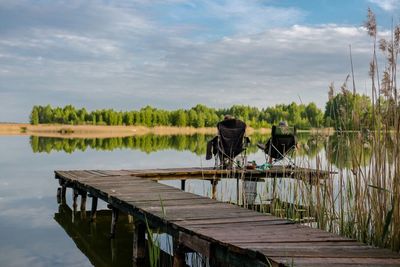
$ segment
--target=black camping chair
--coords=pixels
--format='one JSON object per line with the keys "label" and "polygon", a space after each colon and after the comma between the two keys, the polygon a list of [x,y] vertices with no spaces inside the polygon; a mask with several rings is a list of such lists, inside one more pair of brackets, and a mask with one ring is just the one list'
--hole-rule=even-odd
{"label": "black camping chair", "polygon": [[206,160],[210,160],[214,154],[215,160],[215,167],[228,168],[232,168],[234,164],[241,165],[236,167],[243,167],[245,162],[238,164],[235,162],[235,158],[240,154],[245,153],[242,157],[242,161],[245,161],[246,156],[245,154],[247,146],[250,142],[249,138],[245,136],[246,125],[243,121],[235,119],[227,119],[222,121],[217,124],[218,133],[219,134],[207,143],[207,151]]}
{"label": "black camping chair", "polygon": [[266,144],[257,144],[257,146],[265,152],[266,157],[268,156],[267,162],[273,165],[278,162],[283,161],[287,161],[291,166],[295,166],[295,162],[291,158],[297,146],[296,129],[295,127],[283,126],[273,126],[272,129],[271,137]]}

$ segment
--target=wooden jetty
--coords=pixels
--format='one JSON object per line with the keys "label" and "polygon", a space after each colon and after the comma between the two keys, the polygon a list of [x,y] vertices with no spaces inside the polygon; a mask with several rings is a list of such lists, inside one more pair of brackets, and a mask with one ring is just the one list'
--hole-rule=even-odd
{"label": "wooden jetty", "polygon": [[[110,204],[112,210],[111,227],[111,236],[115,235],[116,223],[120,211],[136,218],[133,233],[133,259],[140,262],[145,256],[145,222],[171,235],[173,239],[174,266],[185,266],[185,252],[196,251],[209,259],[211,266],[400,266],[400,255],[389,250],[374,248],[344,237],[295,223],[273,216],[264,214],[183,191],[154,181],[171,177],[184,178],[200,177],[207,179],[217,179],[229,173],[225,170],[192,168],[187,169],[124,170],[118,171],[93,170],[89,171],[56,171],[55,174],[61,185],[59,190],[61,201],[65,200],[66,188],[73,188],[74,209],[76,209],[76,198],[81,195],[81,209],[85,207],[87,195],[92,197],[91,218],[95,221],[98,198]],[[248,171],[247,175],[269,176],[267,172]],[[311,177],[325,176],[327,174],[307,172],[302,172]],[[295,176],[300,174],[291,169],[290,173]],[[285,175],[287,170],[281,170]]]}
{"label": "wooden jetty", "polygon": [[[289,166],[277,165],[265,170],[251,169],[244,170],[240,169],[234,169],[230,170],[225,169],[205,168],[185,168],[175,169],[177,168],[165,169],[129,170],[125,171],[125,174],[142,177],[143,178],[147,177],[156,180],[172,179],[199,178],[218,178],[222,177],[227,178],[235,178],[239,177],[244,178],[278,178],[283,177],[307,180],[308,179],[324,179],[334,172],[333,171],[319,170],[307,168],[295,167]],[[122,174],[121,171],[117,171],[118,174]],[[111,173],[108,170],[107,173]]]}

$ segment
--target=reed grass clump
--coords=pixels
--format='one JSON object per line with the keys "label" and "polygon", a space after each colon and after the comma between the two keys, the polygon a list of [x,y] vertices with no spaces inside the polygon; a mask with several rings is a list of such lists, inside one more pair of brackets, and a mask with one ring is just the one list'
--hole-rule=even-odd
{"label": "reed grass clump", "polygon": [[[365,243],[381,247],[386,247],[396,251],[400,251],[400,122],[397,83],[397,61],[400,50],[400,24],[394,27],[389,38],[379,40],[376,19],[374,14],[369,8],[365,28],[372,41],[372,56],[369,73],[371,80],[371,123],[367,125],[362,124],[362,109],[350,105],[341,107],[352,109],[341,111],[345,114],[350,114],[350,118],[343,118],[352,122],[353,127],[348,129],[343,128],[340,133],[330,137],[326,140],[315,140],[325,146],[325,156],[317,153],[313,160],[303,157],[297,158],[298,166],[335,171],[338,173],[327,179],[312,183],[306,178],[281,185],[276,180],[266,185],[273,194],[269,212],[275,215],[303,222],[313,226],[359,240]],[[341,93],[351,97],[356,97],[355,87],[351,93],[347,88],[347,80],[341,88]],[[286,202],[282,200],[280,190],[285,190],[292,206],[288,206]],[[385,59],[384,67],[378,66],[378,57]],[[334,88],[331,84],[330,95],[334,94]]]}

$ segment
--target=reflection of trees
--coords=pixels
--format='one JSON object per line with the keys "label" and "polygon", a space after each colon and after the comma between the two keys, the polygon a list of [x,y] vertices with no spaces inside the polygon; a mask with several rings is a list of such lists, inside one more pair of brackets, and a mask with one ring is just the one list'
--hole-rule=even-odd
{"label": "reflection of trees", "polygon": [[195,135],[174,135],[168,136],[152,135],[134,136],[126,137],[104,138],[81,139],[75,138],[61,138],[45,137],[31,136],[30,141],[33,152],[38,153],[45,152],[49,153],[53,151],[63,151],[69,153],[76,151],[84,151],[88,148],[98,150],[106,150],[111,151],[115,149],[137,149],[144,152],[149,153],[156,151],[168,149],[173,149],[181,151],[188,150],[199,155],[205,154],[206,148],[206,143],[212,136],[197,134]]}
{"label": "reflection of trees", "polygon": [[[312,135],[306,132],[300,132],[302,133],[297,133],[296,137],[297,139],[298,147],[296,151],[296,155],[301,156],[313,157],[319,153],[324,147],[325,142],[325,137],[317,135]],[[270,134],[266,135],[258,134],[260,133],[256,133],[251,136],[251,143],[254,144],[261,143],[266,144],[268,140],[271,136]]]}
{"label": "reflection of trees", "polygon": [[318,135],[314,135],[316,136],[309,136],[309,138],[305,139],[304,142],[299,142],[300,146],[301,149],[302,147],[303,154],[308,156],[309,158],[313,158],[321,151],[322,151],[326,142],[326,138],[324,136]]}
{"label": "reflection of trees", "polygon": [[[89,139],[45,137],[35,136],[30,136],[30,142],[33,152],[38,153],[44,152],[49,153],[53,151],[63,151],[69,153],[76,151],[84,151],[88,148],[98,150],[106,150],[111,151],[115,149],[137,149],[144,152],[149,153],[162,150],[171,149],[182,151],[188,150],[198,155],[204,155],[206,151],[206,145],[208,141],[212,139],[211,135],[196,134],[194,135],[171,135],[167,136],[155,135],[149,135],[109,138],[93,138]],[[248,153],[255,153],[258,149],[254,144],[248,148]],[[257,136],[253,143],[258,141]]]}
{"label": "reflection of trees", "polygon": [[334,165],[339,168],[353,168],[358,166],[365,166],[369,161],[371,157],[372,153],[370,141],[368,137],[363,135],[359,133],[348,133],[344,134],[335,134],[329,137],[328,141],[325,148],[327,160]]}
{"label": "reflection of trees", "polygon": [[323,137],[318,135],[311,135],[308,133],[298,133],[297,136],[298,148],[296,152],[297,155],[302,156],[306,156],[310,158],[315,156],[316,155],[323,149],[323,145],[325,141]]}
{"label": "reflection of trees", "polygon": [[[148,153],[169,149],[181,151],[190,151],[198,155],[204,155],[206,151],[206,145],[208,141],[212,139],[213,135],[194,134],[196,135],[148,135],[124,137],[106,138],[94,138],[86,139],[31,136],[30,142],[33,152],[38,153],[58,151],[63,151],[67,153],[71,153],[75,151],[84,151],[88,149],[113,151],[115,149],[136,149]],[[301,147],[298,151],[299,155],[307,155],[311,152],[316,154],[323,148],[322,144],[315,147],[308,145],[311,136],[308,134],[298,134],[298,141]],[[250,136],[251,144],[247,150],[248,154],[256,153],[258,150],[256,143],[266,143],[270,136],[257,133]]]}

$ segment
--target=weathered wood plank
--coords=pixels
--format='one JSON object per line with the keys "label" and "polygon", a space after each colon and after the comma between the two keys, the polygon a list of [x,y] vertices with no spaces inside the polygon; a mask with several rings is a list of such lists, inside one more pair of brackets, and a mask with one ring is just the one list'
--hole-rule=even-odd
{"label": "weathered wood plank", "polygon": [[366,266],[373,267],[377,267],[382,266],[386,267],[391,266],[389,267],[399,266],[399,259],[383,258],[373,258],[375,257],[363,258],[356,257],[352,258],[342,258],[338,257],[326,258],[307,258],[285,257],[271,257],[272,261],[282,263],[287,266],[312,267],[328,266],[333,266],[337,267],[342,266],[357,266],[362,267]]}
{"label": "weathered wood plank", "polygon": [[283,220],[273,216],[259,216],[257,213],[257,216],[250,216],[231,218],[217,218],[204,220],[202,219],[187,221],[181,221],[176,223],[182,226],[182,227],[197,226],[202,226],[224,224],[246,223],[255,222],[259,222],[263,221],[267,222],[270,221]]}
{"label": "weathered wood plank", "polygon": [[[83,171],[86,172],[85,176],[91,175],[94,176],[115,176],[126,175],[139,176],[143,178],[156,179],[162,180],[165,179],[187,179],[192,178],[205,179],[226,178],[243,177],[247,178],[252,177],[255,179],[259,178],[276,177],[282,177],[286,176],[298,179],[304,178],[306,180],[310,178],[317,178],[322,179],[328,177],[330,173],[329,171],[321,170],[315,170],[307,168],[298,168],[300,167],[293,168],[285,166],[275,166],[268,170],[238,170],[234,171],[209,168],[184,168],[176,169],[178,168],[159,169],[137,170],[97,170]],[[55,171],[60,175],[63,171]],[[74,171],[77,173],[82,171]]]}
{"label": "weathered wood plank", "polygon": [[359,244],[348,246],[350,245],[335,246],[333,247],[329,245],[320,245],[316,244],[312,246],[302,246],[301,244],[297,244],[297,246],[271,247],[259,249],[258,251],[262,253],[271,257],[281,257],[304,258],[332,258],[336,257],[345,258],[400,258],[398,257],[394,257],[393,252],[383,249],[379,250],[375,248],[367,246],[362,246]]}
{"label": "weathered wood plank", "polygon": [[[89,192],[93,198],[100,198],[112,204],[115,210],[120,209],[130,214],[148,218],[166,224],[177,240],[188,247],[202,253],[207,256],[213,256],[213,249],[218,247],[223,259],[231,251],[236,255],[228,258],[237,259],[238,255],[250,257],[252,263],[264,259],[267,266],[267,259],[274,264],[301,266],[342,266],[346,265],[357,266],[400,266],[400,255],[387,250],[378,249],[363,245],[351,239],[301,225],[276,217],[255,212],[250,210],[189,193],[163,184],[155,183],[152,179],[156,179],[198,176],[204,178],[208,175],[212,175],[214,180],[232,175],[231,171],[208,169],[194,168],[172,169],[134,170],[111,171],[103,170],[94,170],[56,171],[56,178],[69,183],[68,187],[73,187],[75,192]],[[308,169],[295,170],[276,167],[266,172],[254,171],[246,171],[246,175],[254,176],[261,175],[268,176],[289,173],[295,176],[315,176],[319,179],[327,173]]]}

